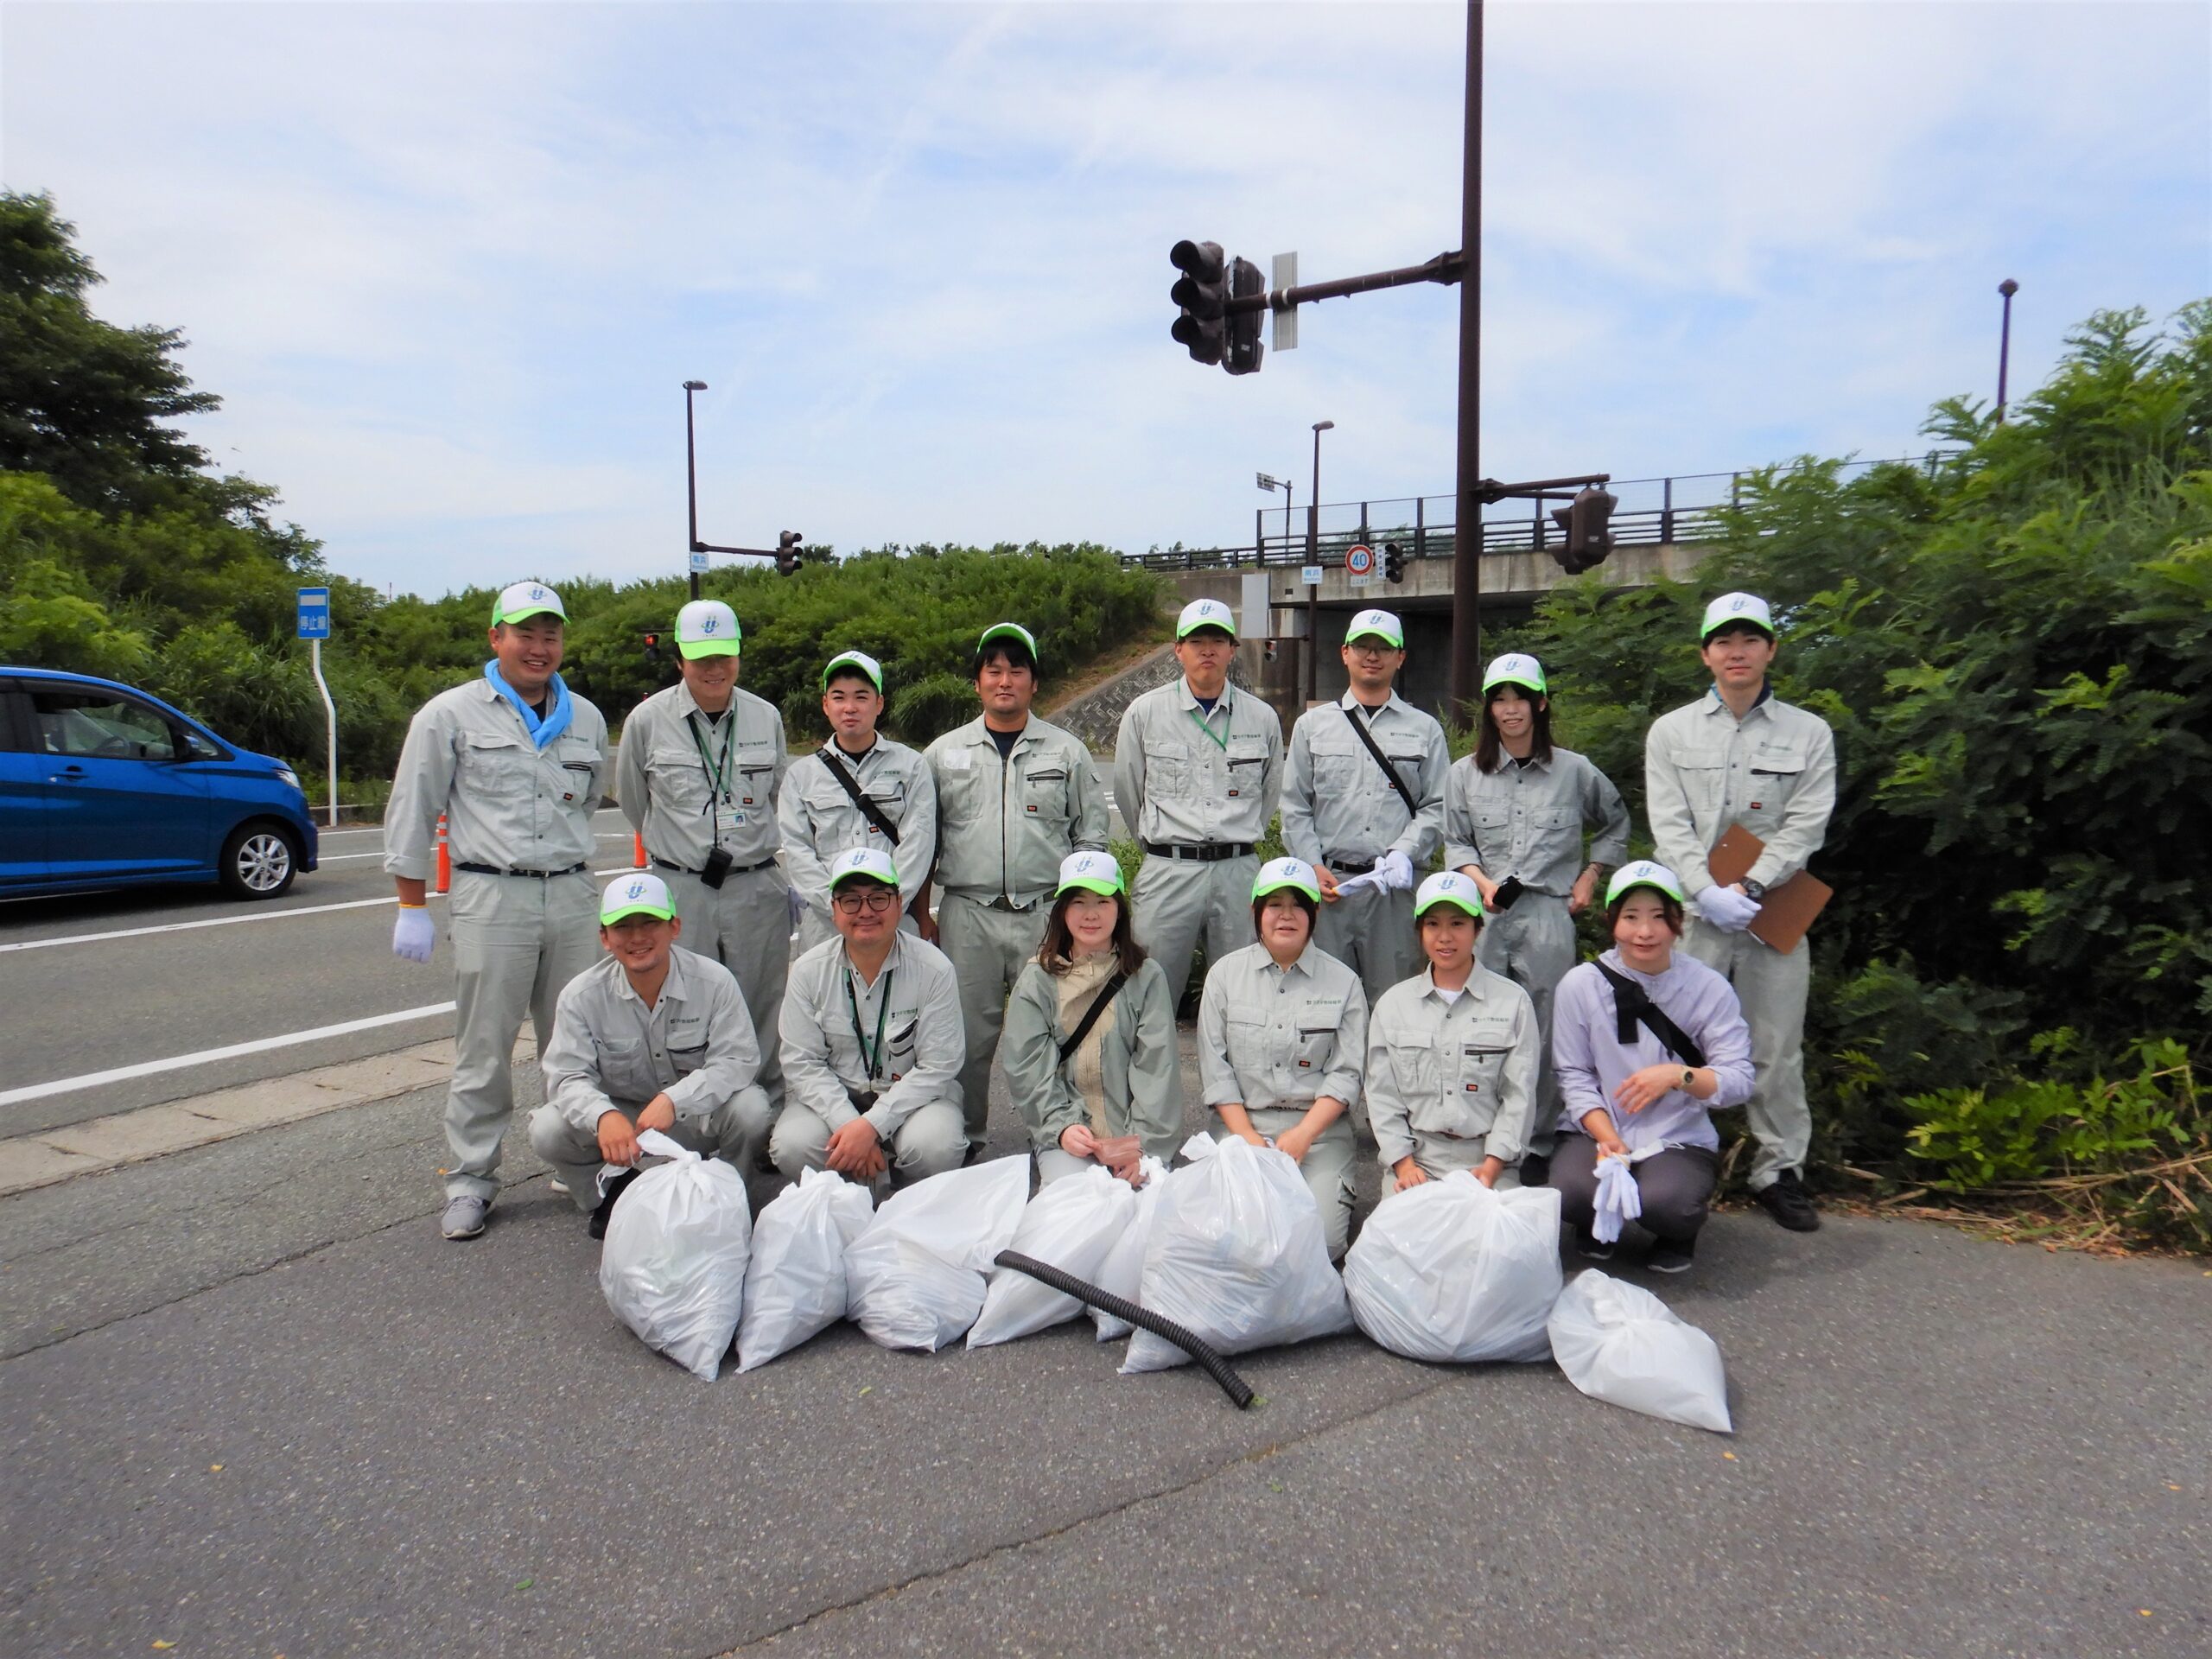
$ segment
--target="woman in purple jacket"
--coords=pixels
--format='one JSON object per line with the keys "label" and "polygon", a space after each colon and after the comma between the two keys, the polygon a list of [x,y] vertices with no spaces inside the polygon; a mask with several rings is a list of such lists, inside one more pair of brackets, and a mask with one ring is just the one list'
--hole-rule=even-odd
{"label": "woman in purple jacket", "polygon": [[1554,1057],[1563,1105],[1548,1183],[1561,1192],[1563,1217],[1575,1226],[1580,1255],[1604,1261],[1614,1249],[1592,1234],[1599,1160],[1608,1155],[1630,1156],[1642,1206],[1641,1223],[1657,1240],[1646,1264],[1656,1272],[1686,1271],[1717,1179],[1719,1140],[1708,1115],[1745,1103],[1754,1085],[1750,1034],[1735,994],[1724,976],[1674,947],[1682,930],[1685,899],[1673,872],[1648,860],[1624,865],[1608,886],[1606,915],[1615,947],[1569,971],[1560,982],[1554,1001]]}

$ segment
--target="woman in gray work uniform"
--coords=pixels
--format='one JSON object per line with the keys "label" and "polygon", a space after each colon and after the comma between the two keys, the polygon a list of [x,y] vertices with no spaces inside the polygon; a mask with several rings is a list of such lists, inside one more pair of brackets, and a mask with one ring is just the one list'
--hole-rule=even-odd
{"label": "woman in gray work uniform", "polygon": [[[1013,1102],[1031,1136],[1042,1184],[1079,1172],[1100,1158],[1101,1142],[1135,1135],[1144,1153],[1167,1160],[1182,1136],[1182,1107],[1173,1001],[1164,970],[1135,941],[1125,883],[1117,861],[1108,852],[1082,849],[1062,860],[1055,899],[1037,957],[1024,967],[1007,1007],[1001,1048]],[[1133,1159],[1112,1166],[1127,1179],[1135,1173]]]}
{"label": "woman in gray work uniform", "polygon": [[1320,902],[1319,882],[1312,865],[1285,856],[1262,865],[1252,887],[1252,911],[1258,943],[1230,953],[1209,969],[1200,1002],[1198,1060],[1207,1105],[1217,1115],[1215,1139],[1239,1136],[1256,1145],[1272,1145],[1296,1160],[1319,1207],[1332,1260],[1341,1259],[1349,1241],[1356,1141],[1348,1113],[1359,1099],[1368,1023],[1368,1002],[1357,974],[1311,943]]}

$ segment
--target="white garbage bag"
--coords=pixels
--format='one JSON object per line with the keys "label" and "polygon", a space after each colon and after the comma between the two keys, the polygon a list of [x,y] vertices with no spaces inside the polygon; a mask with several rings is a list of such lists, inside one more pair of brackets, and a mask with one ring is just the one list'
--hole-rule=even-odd
{"label": "white garbage bag", "polygon": [[[1147,1238],[1139,1303],[1147,1310],[1173,1320],[1227,1355],[1302,1341],[1348,1330],[1352,1323],[1342,1280],[1330,1262],[1319,1210],[1294,1160],[1275,1148],[1254,1146],[1237,1136],[1198,1148],[1195,1139],[1184,1148],[1196,1161],[1167,1175]],[[1122,1370],[1125,1375],[1188,1363],[1189,1355],[1167,1339],[1141,1329],[1133,1335]]]}
{"label": "white garbage bag", "polygon": [[754,1225],[737,1344],[741,1373],[760,1367],[845,1318],[848,1306],[846,1255],[849,1245],[868,1224],[874,1210],[869,1189],[827,1169],[808,1171],[764,1207]]}
{"label": "white garbage bag", "polygon": [[1024,1154],[944,1173],[915,1183],[888,1198],[848,1252],[849,1314],[872,1339],[887,1347],[936,1350],[958,1338],[974,1323],[984,1302],[987,1273],[998,1252],[1010,1244],[1027,1200],[1031,1162]]}
{"label": "white garbage bag", "polygon": [[1464,1170],[1389,1195],[1372,1211],[1344,1260],[1343,1277],[1353,1315],[1361,1329],[1382,1347],[1408,1357],[1436,1362],[1541,1361],[1550,1355],[1545,1325],[1563,1286],[1559,1249],[1560,1194],[1548,1187],[1494,1191]]}
{"label": "white garbage bag", "polygon": [[[1140,1171],[1143,1183],[1136,1191],[1134,1213],[1127,1229],[1105,1257],[1093,1282],[1124,1300],[1135,1301],[1140,1298],[1145,1244],[1168,1170],[1165,1163],[1148,1155],[1141,1160]],[[1135,1326],[1095,1306],[1089,1310],[1099,1342],[1118,1340],[1129,1335]]]}
{"label": "white garbage bag", "polygon": [[1554,1357],[1570,1382],[1586,1395],[1624,1408],[1679,1423],[1722,1433],[1732,1433],[1723,1363],[1717,1345],[1707,1334],[1683,1321],[1650,1292],[1588,1268],[1565,1287],[1551,1314],[1548,1330]]}
{"label": "white garbage bag", "polygon": [[658,1130],[645,1130],[637,1136],[640,1153],[671,1160],[643,1172],[624,1193],[612,1214],[604,1240],[599,1277],[608,1306],[640,1338],[703,1380],[714,1381],[740,1321],[748,1259],[751,1221],[744,1179],[727,1162],[704,1159]]}
{"label": "white garbage bag", "polygon": [[[1105,1167],[1096,1165],[1043,1187],[1026,1207],[1009,1248],[1085,1281],[1095,1282],[1102,1262],[1127,1231],[1138,1202],[1135,1190]],[[1078,1316],[1084,1304],[1014,1268],[995,1266],[990,1272],[982,1310],[966,1338],[970,1350],[1015,1339]]]}

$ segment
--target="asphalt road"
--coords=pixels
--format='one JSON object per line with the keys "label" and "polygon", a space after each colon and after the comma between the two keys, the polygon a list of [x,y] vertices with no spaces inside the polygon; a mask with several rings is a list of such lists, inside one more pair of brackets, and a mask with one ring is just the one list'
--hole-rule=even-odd
{"label": "asphalt road", "polygon": [[1931,1225],[1837,1218],[1806,1238],[1739,1211],[1715,1218],[1692,1279],[1655,1287],[1723,1349],[1738,1433],[1726,1439],[1632,1415],[1579,1396],[1551,1367],[1429,1368],[1344,1338],[1241,1360],[1265,1404],[1240,1414],[1196,1370],[1120,1378],[1117,1351],[1075,1325],[976,1355],[887,1353],[843,1326],[759,1372],[702,1384],[642,1347],[606,1311],[581,1219],[521,1153],[487,1235],[465,1246],[436,1237],[435,1090],[0,1200],[0,1651],[10,1655],[642,1655],[957,1653],[2132,1656],[2198,1659],[2212,1649],[2212,1370],[2204,1363],[2212,1281],[2200,1262],[2113,1262],[1989,1244]]}

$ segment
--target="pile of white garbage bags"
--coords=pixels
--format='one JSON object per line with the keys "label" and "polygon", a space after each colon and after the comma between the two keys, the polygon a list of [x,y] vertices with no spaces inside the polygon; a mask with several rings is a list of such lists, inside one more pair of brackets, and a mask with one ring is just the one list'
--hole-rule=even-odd
{"label": "pile of white garbage bags", "polygon": [[935,1351],[959,1338],[977,1320],[986,1298],[986,1274],[1014,1236],[1027,1202],[1031,1160],[1015,1154],[917,1181],[888,1198],[846,1254],[850,1316],[870,1338],[887,1347]]}
{"label": "pile of white garbage bags", "polygon": [[612,1311],[640,1338],[703,1380],[714,1381],[739,1324],[751,1241],[751,1219],[744,1179],[730,1164],[702,1158],[658,1130],[645,1130],[637,1136],[640,1152],[670,1160],[642,1173],[624,1194],[609,1219],[600,1265],[600,1285]]}
{"label": "pile of white garbage bags", "polygon": [[[1027,1204],[1008,1248],[1086,1281],[1098,1284],[1108,1255],[1128,1235],[1139,1202],[1136,1191],[1103,1166],[1095,1166],[1046,1186]],[[991,1271],[981,1313],[966,1337],[970,1350],[1013,1340],[1075,1318],[1084,1310],[1083,1303],[1016,1268],[998,1266]]]}

